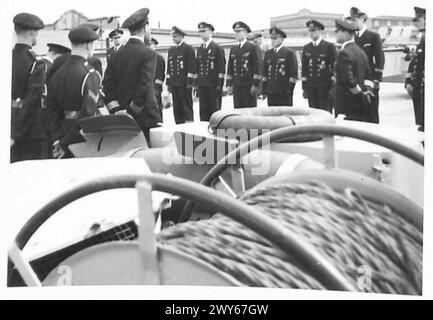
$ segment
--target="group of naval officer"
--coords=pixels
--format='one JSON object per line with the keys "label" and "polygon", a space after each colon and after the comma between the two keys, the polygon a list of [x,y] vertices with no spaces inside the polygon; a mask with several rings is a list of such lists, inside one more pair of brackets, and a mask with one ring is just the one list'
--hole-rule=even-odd
{"label": "group of naval officer", "polygon": [[[233,95],[234,108],[257,107],[257,97],[267,98],[268,106],[293,106],[293,91],[298,78],[298,64],[295,52],[284,45],[285,32],[275,26],[269,30],[273,47],[263,53],[257,44],[262,36],[250,38],[251,28],[241,20],[233,24],[236,43],[230,50],[227,61],[222,47],[212,40],[214,28],[210,23],[202,22],[197,25],[203,43],[196,51],[185,40],[186,33],[175,25],[171,33],[175,45],[169,49],[166,66],[164,58],[154,51],[158,41],[150,36],[148,9],[143,7],[125,20],[121,29],[115,29],[109,35],[115,45],[107,51],[107,67],[102,78],[102,63],[93,53],[93,43],[99,36],[95,25],[81,25],[68,33],[72,49],[56,44],[48,44],[49,54],[42,60],[31,49],[36,42],[38,31],[44,27],[42,20],[35,15],[23,13],[14,16],[14,22],[17,42],[13,50],[12,97],[11,162],[32,159],[73,157],[68,145],[85,140],[80,133],[80,119],[101,114],[100,108],[105,106],[111,114],[129,114],[135,120],[148,140],[150,128],[162,125],[162,105],[161,96],[164,80],[172,97],[175,123],[193,122],[193,95],[199,99],[200,120],[208,121],[212,113],[221,108],[224,82],[228,93]],[[310,107],[345,115],[345,119],[378,123],[379,89],[385,61],[380,36],[366,27],[367,15],[357,8],[352,8],[345,20],[335,20],[337,42],[342,46],[337,54],[336,46],[322,38],[323,24],[316,20],[309,20],[306,24],[312,41],[303,47],[301,58],[301,75],[303,94]],[[413,98],[416,121],[422,131],[424,126],[424,55],[425,9],[415,7],[414,21],[423,35],[404,85]],[[123,29],[128,29],[131,36],[126,44],[121,43]]]}

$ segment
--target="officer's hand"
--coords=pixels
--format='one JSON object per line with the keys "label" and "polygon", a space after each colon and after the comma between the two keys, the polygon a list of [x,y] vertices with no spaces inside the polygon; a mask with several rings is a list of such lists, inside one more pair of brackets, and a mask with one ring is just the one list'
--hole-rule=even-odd
{"label": "officer's hand", "polygon": [[66,153],[65,152],[61,146],[59,142],[60,141],[55,141],[53,145],[52,150],[53,157],[56,159],[60,159],[64,157]]}
{"label": "officer's hand", "polygon": [[413,90],[414,90],[412,85],[410,84],[406,84],[405,87],[409,96],[412,96],[413,92]]}
{"label": "officer's hand", "polygon": [[262,94],[261,96],[260,94],[260,99],[263,100],[267,99],[267,95],[266,94]]}
{"label": "officer's hand", "polygon": [[336,84],[336,77],[335,76],[331,76],[331,82],[333,86]]}
{"label": "officer's hand", "polygon": [[303,90],[303,97],[304,99],[308,99],[308,95],[306,90]]}
{"label": "officer's hand", "polygon": [[199,94],[199,89],[197,88],[193,88],[193,92],[192,93],[194,98],[198,98]]}
{"label": "officer's hand", "polygon": [[227,95],[232,95],[233,93],[233,87],[231,86],[227,86]]}
{"label": "officer's hand", "polygon": [[139,106],[134,103],[134,101],[131,101],[129,105],[130,109],[137,114],[140,114],[144,108]]}
{"label": "officer's hand", "polygon": [[361,94],[362,103],[364,106],[368,106],[371,105],[372,101],[372,100],[374,97],[374,93],[373,93],[370,91],[363,91]]}
{"label": "officer's hand", "polygon": [[15,142],[14,139],[11,138],[10,141],[10,147],[12,147],[13,146]]}
{"label": "officer's hand", "polygon": [[379,91],[380,89],[380,82],[377,80],[375,80],[374,83],[374,89],[375,91]]}
{"label": "officer's hand", "polygon": [[250,89],[250,94],[253,96],[257,96],[258,92],[258,87],[254,85],[252,85]]}
{"label": "officer's hand", "polygon": [[114,113],[116,115],[128,115],[128,112],[125,110],[120,110]]}

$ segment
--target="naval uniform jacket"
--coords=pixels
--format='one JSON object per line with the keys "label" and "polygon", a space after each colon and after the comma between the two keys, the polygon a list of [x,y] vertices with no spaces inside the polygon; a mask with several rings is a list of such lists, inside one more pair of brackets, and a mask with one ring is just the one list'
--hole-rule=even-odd
{"label": "naval uniform jacket", "polygon": [[110,49],[107,49],[106,55],[107,63],[109,59],[110,59],[112,55],[119,51],[123,46],[124,45],[120,45],[117,50],[116,50],[114,46],[109,48]]}
{"label": "naval uniform jacket", "polygon": [[337,52],[334,44],[322,39],[318,45],[316,46],[311,42],[304,46],[302,52],[302,72],[301,76],[303,89],[312,88],[332,88],[332,81],[331,79],[334,74],[335,65]]}
{"label": "naval uniform jacket", "polygon": [[355,42],[363,49],[367,56],[369,62],[369,66],[373,76],[373,80],[381,82],[382,78],[385,60],[382,43],[382,41],[379,34],[368,29],[360,36],[355,36]]}
{"label": "naval uniform jacket", "polygon": [[296,55],[294,51],[286,47],[282,46],[277,53],[274,48],[268,50],[265,54],[262,74],[263,88],[263,94],[289,94],[297,80],[298,70],[298,65]]}
{"label": "naval uniform jacket", "polygon": [[195,68],[195,54],[194,50],[190,44],[183,42],[179,45],[173,46],[169,49],[168,54],[167,72],[166,81],[167,86],[172,87],[185,87],[188,85],[193,85],[194,78],[196,77]]}
{"label": "naval uniform jacket", "polygon": [[155,77],[155,90],[162,92],[162,88],[165,78],[165,69],[166,67],[164,57],[160,54],[156,53],[157,59]]}
{"label": "naval uniform jacket", "polygon": [[[156,126],[161,120],[160,112],[157,105],[154,86],[156,65],[156,53],[142,42],[138,39],[130,38],[123,48],[113,55],[108,63],[103,82],[103,90],[107,107],[111,113],[124,109],[131,113],[142,130]],[[131,101],[142,110],[138,113],[129,108]]]}
{"label": "naval uniform jacket", "polygon": [[83,57],[75,55],[71,55],[68,61],[60,67],[52,77],[47,97],[46,119],[46,123],[49,134],[50,141],[54,142],[58,140],[62,148],[67,148],[71,144],[85,141],[81,135],[79,121],[83,118],[100,114],[98,108],[99,94],[101,80],[99,74]]}
{"label": "naval uniform jacket", "polygon": [[242,87],[258,86],[261,80],[260,57],[256,45],[247,41],[240,47],[237,45],[233,46],[230,50],[227,69],[226,84],[227,86]]}
{"label": "naval uniform jacket", "polygon": [[213,41],[211,41],[206,49],[205,44],[201,45],[197,50],[197,56],[195,61],[196,65],[197,77],[197,81],[194,83],[199,87],[207,87],[211,88],[219,86],[222,87],[224,82],[226,62],[225,57],[224,49],[219,45]]}
{"label": "naval uniform jacket", "polygon": [[425,72],[425,34],[423,34],[421,39],[416,49],[416,54],[412,59],[409,64],[408,72],[406,76],[405,83],[413,86],[415,90],[419,90],[420,88],[424,86]]}
{"label": "naval uniform jacket", "polygon": [[42,124],[42,110],[41,99],[45,88],[46,66],[44,61],[36,56],[36,54],[31,50],[31,46],[24,44],[16,44],[12,51],[12,79],[11,102],[11,138],[17,143],[29,140],[39,140],[47,138]]}
{"label": "naval uniform jacket", "polygon": [[337,54],[336,75],[335,98],[335,106],[338,113],[342,113],[349,117],[353,115],[359,118],[368,119],[370,112],[370,106],[364,105],[361,92],[368,90],[372,91],[374,86],[372,79],[373,79],[369,66],[368,58],[363,50],[354,42],[350,42],[344,46],[344,48]]}

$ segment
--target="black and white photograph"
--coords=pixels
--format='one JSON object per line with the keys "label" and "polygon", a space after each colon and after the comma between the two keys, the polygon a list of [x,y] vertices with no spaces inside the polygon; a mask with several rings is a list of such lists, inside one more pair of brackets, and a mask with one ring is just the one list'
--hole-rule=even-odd
{"label": "black and white photograph", "polygon": [[[430,142],[426,143],[432,111],[423,106],[431,100],[425,86],[426,18],[427,0],[371,1],[314,0],[303,3],[278,0],[260,1],[165,0],[109,2],[77,0],[70,2],[15,0],[2,15],[3,49],[2,99],[12,107],[2,114],[2,195],[6,210],[1,210],[3,278],[6,296],[15,299],[32,287],[60,287],[66,298],[70,287],[102,291],[114,298],[129,287],[151,299],[153,287],[159,300],[169,290],[171,298],[212,299],[212,294],[225,298],[310,297],[339,299],[346,294],[368,299],[400,297],[421,298],[432,295],[432,243],[428,244],[433,228],[428,195],[433,184],[424,165]],[[229,314],[266,314],[267,308],[250,308],[228,310]],[[32,291],[35,299],[56,291]],[[174,305],[164,314],[181,315]]]}

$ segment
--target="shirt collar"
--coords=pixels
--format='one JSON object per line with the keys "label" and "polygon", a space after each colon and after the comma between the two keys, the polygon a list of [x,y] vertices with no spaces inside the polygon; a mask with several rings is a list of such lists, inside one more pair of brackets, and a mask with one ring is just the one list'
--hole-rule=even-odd
{"label": "shirt collar", "polygon": [[318,46],[319,45],[323,38],[322,37],[318,37],[320,38],[315,41],[313,41],[313,45]]}
{"label": "shirt collar", "polygon": [[43,58],[48,61],[52,63],[54,62],[53,59],[48,56],[44,56]]}
{"label": "shirt collar", "polygon": [[117,46],[114,46],[114,50],[116,51],[120,49],[122,46],[122,44],[121,44]]}
{"label": "shirt collar", "polygon": [[341,49],[343,50],[348,44],[356,42],[352,39],[350,40],[349,40],[343,43]]}
{"label": "shirt collar", "polygon": [[212,42],[212,38],[211,37],[208,41],[204,42],[205,48],[208,48],[211,42]]}
{"label": "shirt collar", "polygon": [[364,26],[360,31],[359,29],[358,36],[361,37],[362,36],[367,29],[367,28],[364,24]]}
{"label": "shirt collar", "polygon": [[142,42],[143,43],[144,43],[144,39],[138,36],[132,35],[134,36],[130,36],[130,39],[136,39]]}
{"label": "shirt collar", "polygon": [[247,41],[247,39],[245,39],[239,43],[241,48],[242,48]]}
{"label": "shirt collar", "polygon": [[177,45],[179,48],[184,42],[184,40],[183,40],[178,44]]}
{"label": "shirt collar", "polygon": [[279,46],[274,48],[275,51],[278,52],[279,52],[279,51],[283,46],[283,44],[279,45]]}

